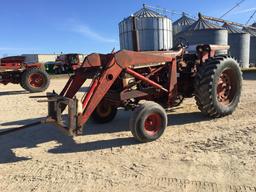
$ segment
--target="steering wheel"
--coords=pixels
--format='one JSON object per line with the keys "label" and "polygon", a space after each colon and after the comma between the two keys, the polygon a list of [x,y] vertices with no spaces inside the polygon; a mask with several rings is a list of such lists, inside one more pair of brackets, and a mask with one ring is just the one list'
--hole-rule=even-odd
{"label": "steering wheel", "polygon": [[189,42],[184,38],[183,37],[179,37],[179,38],[175,40],[174,47],[176,49],[183,48],[187,48],[189,46]]}

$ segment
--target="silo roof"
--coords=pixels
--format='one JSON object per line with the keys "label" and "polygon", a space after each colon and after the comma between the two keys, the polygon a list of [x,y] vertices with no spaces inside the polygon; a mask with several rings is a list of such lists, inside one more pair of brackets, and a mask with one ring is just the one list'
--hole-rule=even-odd
{"label": "silo roof", "polygon": [[229,33],[246,33],[244,31],[240,29],[229,24],[225,23],[223,26],[224,28],[228,30]]}
{"label": "silo roof", "polygon": [[252,36],[256,36],[256,30],[252,30],[254,29],[244,27],[243,30],[244,31],[248,33]]}
{"label": "silo roof", "polygon": [[[245,27],[244,26],[243,31],[244,31],[248,33],[252,36],[256,36],[256,30],[251,28]],[[254,23],[250,26],[255,27],[256,27],[256,23]]]}
{"label": "silo roof", "polygon": [[145,18],[150,17],[150,18],[154,17],[156,18],[163,17],[163,16],[155,11],[149,9],[144,7],[145,8],[143,8],[135,13],[134,12],[133,16],[141,18]]}
{"label": "silo roof", "polygon": [[184,26],[191,25],[196,21],[193,19],[188,17],[184,14],[183,13],[182,17],[177,20],[173,23],[173,25],[177,25]]}
{"label": "silo roof", "polygon": [[187,30],[190,31],[202,30],[207,29],[223,29],[223,28],[208,21],[201,17],[199,17],[199,19],[190,26]]}

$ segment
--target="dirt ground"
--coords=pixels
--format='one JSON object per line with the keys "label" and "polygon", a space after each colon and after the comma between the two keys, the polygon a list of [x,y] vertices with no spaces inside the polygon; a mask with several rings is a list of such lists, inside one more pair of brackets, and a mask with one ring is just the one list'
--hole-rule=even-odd
{"label": "dirt ground", "polygon": [[[159,191],[197,191],[214,192],[219,191],[256,192],[256,74],[245,75],[241,103],[233,115],[218,119],[209,119],[203,116],[198,110],[193,99],[188,99],[177,109],[169,114],[169,126],[160,140],[150,143],[140,144],[134,140],[128,128],[130,112],[120,111],[113,122],[103,125],[98,125],[91,122],[86,123],[84,135],[73,138],[67,137],[58,129],[50,125],[41,125],[4,136],[0,136],[0,191],[18,191],[22,192],[35,191],[86,192],[97,191],[146,191],[150,192]],[[47,115],[47,103],[37,103],[35,99],[29,99],[30,94],[26,93],[17,85],[10,85],[6,86],[0,85],[0,131],[34,122]],[[60,91],[67,79],[53,79],[49,91],[53,89]]]}

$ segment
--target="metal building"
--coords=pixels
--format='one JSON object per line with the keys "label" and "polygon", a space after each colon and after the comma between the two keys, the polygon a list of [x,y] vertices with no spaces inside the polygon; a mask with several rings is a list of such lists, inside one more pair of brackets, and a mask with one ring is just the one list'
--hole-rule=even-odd
{"label": "metal building", "polygon": [[182,16],[182,17],[177,20],[174,22],[173,23],[173,34],[174,36],[179,33],[185,30],[195,22],[195,20],[186,16],[184,12]]}
{"label": "metal building", "polygon": [[173,44],[172,35],[172,23],[170,19],[165,16],[163,16],[156,12],[145,7],[140,10],[129,17],[125,19],[119,23],[119,29],[120,47],[121,49],[146,51],[161,50],[167,50],[172,48],[172,42]]}
{"label": "metal building", "polygon": [[[190,45],[201,44],[212,44],[227,45],[228,43],[228,34],[227,30],[204,19],[200,13],[199,15],[199,19],[188,28],[184,31],[177,34],[175,38],[177,39],[177,38],[181,37],[185,39],[189,42]],[[222,54],[226,52],[220,52],[217,54]]]}
{"label": "metal building", "polygon": [[[254,30],[247,28],[242,29],[251,35],[250,40],[250,64],[254,65],[255,67],[256,63],[256,30]],[[254,25],[256,25],[255,23]]]}
{"label": "metal building", "polygon": [[228,32],[228,43],[230,46],[230,50],[229,48],[230,54],[230,55],[236,59],[239,63],[241,68],[249,68],[250,46],[250,35],[240,29],[228,24],[224,24],[223,26]]}

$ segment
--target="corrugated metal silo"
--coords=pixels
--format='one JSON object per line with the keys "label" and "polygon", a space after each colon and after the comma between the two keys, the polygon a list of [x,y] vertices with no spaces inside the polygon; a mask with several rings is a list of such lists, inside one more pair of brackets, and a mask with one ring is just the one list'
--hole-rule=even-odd
{"label": "corrugated metal silo", "polygon": [[160,50],[167,50],[172,48],[172,23],[170,19],[164,16],[163,16],[156,12],[144,7],[144,8],[140,10],[133,15],[125,19],[119,23],[119,31],[120,45],[120,49],[147,51]]}
{"label": "corrugated metal silo", "polygon": [[228,24],[225,24],[222,26],[228,30],[228,44],[230,45],[230,49],[229,49],[231,57],[235,57],[239,63],[241,68],[249,68],[250,47],[250,35],[242,30]]}
{"label": "corrugated metal silo", "polygon": [[[206,20],[199,13],[199,19],[188,28],[184,31],[176,35],[176,39],[180,37],[184,38],[188,41],[190,45],[201,44],[210,44],[227,45],[228,43],[228,34],[227,30]],[[225,52],[226,51],[221,51],[217,53],[220,54],[224,54]]]}
{"label": "corrugated metal silo", "polygon": [[182,16],[182,17],[177,20],[174,22],[173,23],[173,34],[174,36],[179,33],[185,30],[195,22],[195,20],[186,16],[184,12]]}
{"label": "corrugated metal silo", "polygon": [[242,29],[251,35],[250,40],[250,64],[251,64],[255,65],[256,63],[256,30],[254,30],[247,28]]}

